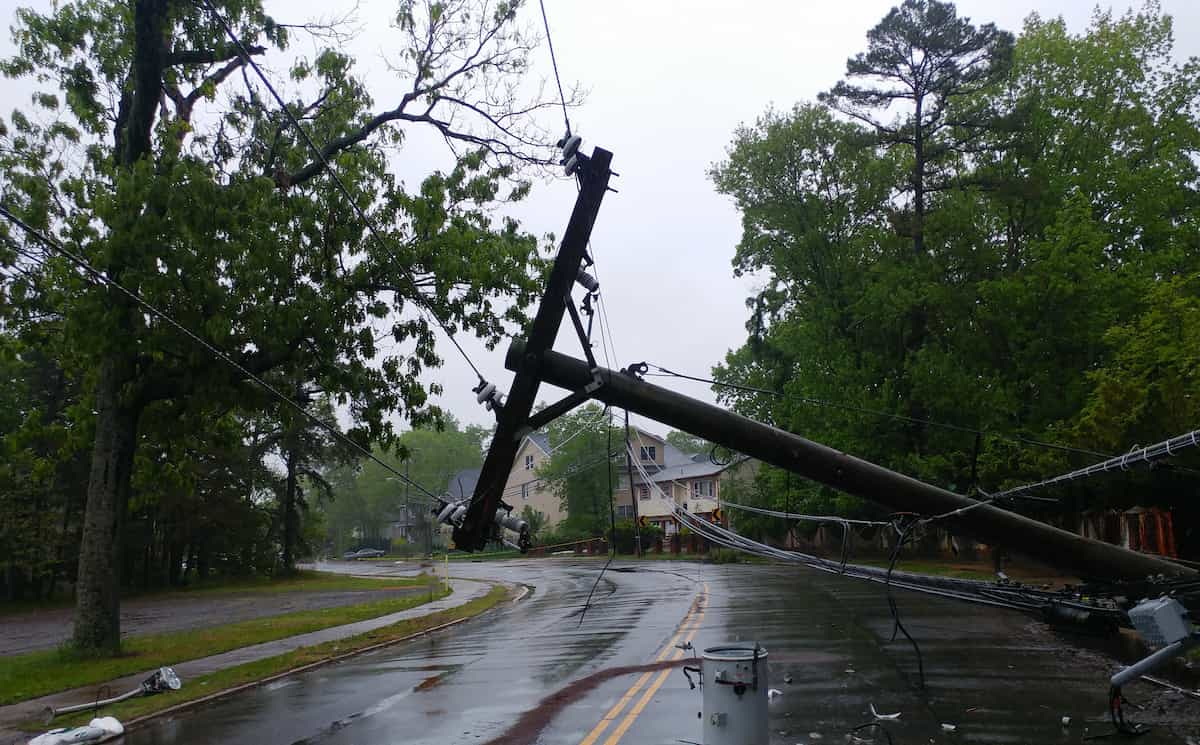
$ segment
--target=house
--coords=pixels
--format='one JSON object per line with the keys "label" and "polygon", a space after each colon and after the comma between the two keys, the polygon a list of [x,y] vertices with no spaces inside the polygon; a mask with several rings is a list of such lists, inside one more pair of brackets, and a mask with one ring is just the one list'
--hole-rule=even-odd
{"label": "house", "polygon": [[671,535],[678,531],[678,525],[672,515],[676,505],[702,518],[713,520],[720,500],[721,476],[747,459],[740,458],[731,464],[714,463],[707,453],[689,455],[680,451],[663,438],[635,427],[631,432],[631,445],[633,464],[632,490],[627,470],[623,468],[613,500],[618,518],[632,519],[634,513],[633,496],[637,496],[637,515]]}
{"label": "house", "polygon": [[551,448],[547,436],[542,433],[531,433],[524,438],[518,450],[517,456],[507,479],[503,493],[503,500],[513,507],[514,513],[520,514],[527,506],[546,515],[546,527],[551,528],[559,524],[566,516],[559,499],[550,483],[538,477],[537,470],[551,458]]}
{"label": "house", "polygon": [[[675,532],[676,526],[671,516],[675,503],[700,516],[711,519],[718,504],[721,477],[746,459],[724,465],[714,464],[706,453],[693,456],[681,452],[663,438],[638,428],[631,428],[631,442],[636,462],[632,489],[638,496],[638,514],[670,534]],[[546,515],[546,528],[554,528],[567,517],[551,484],[538,476],[538,469],[551,458],[552,448],[544,433],[531,433],[523,439],[505,484],[501,498],[519,515],[527,506]],[[633,509],[629,482],[623,458],[616,458],[616,471],[619,475],[613,497],[617,519],[633,518]],[[446,493],[453,499],[469,498],[474,494],[480,469],[468,469],[451,478]],[[639,467],[649,476],[649,482],[641,476]]]}

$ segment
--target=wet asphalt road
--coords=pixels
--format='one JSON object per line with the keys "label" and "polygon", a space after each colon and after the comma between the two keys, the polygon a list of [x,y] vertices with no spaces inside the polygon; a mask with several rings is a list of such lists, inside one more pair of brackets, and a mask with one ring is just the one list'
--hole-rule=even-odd
{"label": "wet asphalt road", "polygon": [[[851,726],[869,721],[872,702],[880,713],[902,712],[900,720],[886,723],[897,743],[1074,743],[1109,730],[1105,705],[1106,681],[1118,662],[1091,642],[1071,644],[1025,615],[908,593],[897,593],[904,623],[922,647],[927,688],[918,688],[916,656],[903,637],[890,643],[892,625],[882,587],[800,568],[663,562],[643,562],[632,572],[608,571],[580,627],[578,615],[602,562],[532,560],[451,564],[452,575],[525,583],[534,589],[525,600],[426,638],[321,668],[135,730],[123,740],[131,745],[212,743],[356,745],[403,743],[485,743],[503,733],[545,697],[609,667],[641,664],[676,653],[670,643],[690,638],[697,649],[730,641],[758,641],[770,651],[771,685],[782,692],[770,705],[772,743],[845,743]],[[677,670],[612,677],[558,710],[538,727],[524,727],[512,741],[598,745],[700,741],[700,696]],[[1137,743],[1200,743],[1200,702],[1139,683],[1126,691],[1131,699],[1149,706],[1129,716],[1157,725]]]}

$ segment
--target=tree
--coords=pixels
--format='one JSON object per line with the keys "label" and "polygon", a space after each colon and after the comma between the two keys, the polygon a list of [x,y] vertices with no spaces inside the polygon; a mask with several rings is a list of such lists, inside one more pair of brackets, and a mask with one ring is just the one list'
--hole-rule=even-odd
{"label": "tree", "polygon": [[[924,251],[914,256],[912,243],[891,229],[891,183],[912,170],[912,142],[888,141],[893,132],[915,141],[920,122],[911,116],[892,126],[875,111],[892,95],[911,102],[905,83],[859,98],[861,116],[838,120],[828,107],[801,105],[786,113],[770,110],[752,127],[738,128],[727,158],[711,171],[717,189],[733,198],[744,220],[733,271],[763,275],[763,290],[750,299],[749,339],[713,371],[718,380],[782,392],[782,397],[721,388],[718,396],[745,413],[933,483],[961,491],[1002,489],[1096,461],[1097,457],[1188,431],[1195,309],[1200,176],[1194,156],[1200,148],[1200,66],[1171,62],[1171,21],[1151,4],[1119,17],[1099,10],[1084,33],[1070,34],[1062,20],[1031,17],[1013,48],[1010,73],[991,80],[980,62],[978,82],[949,96],[931,93],[922,142],[945,142],[944,157],[928,173],[947,188],[925,189]],[[1059,488],[1059,512],[1151,502],[1175,508],[1178,526],[1194,524],[1195,485],[1167,467]],[[871,507],[775,469],[763,468],[751,489],[736,486],[731,495],[752,504],[823,514],[870,514]],[[907,3],[872,33],[872,54],[885,40],[932,45],[948,16],[941,5]],[[1023,124],[1019,129],[984,127],[965,130],[958,124],[978,111]],[[739,527],[770,535],[770,525],[739,517]],[[888,34],[908,22],[927,24],[901,38]],[[914,45],[914,69],[901,60],[909,78],[927,53]],[[851,99],[823,99],[842,110]]]}
{"label": "tree", "polygon": [[707,453],[713,448],[712,444],[703,439],[678,430],[671,430],[666,437],[667,442],[682,452],[691,455]]}
{"label": "tree", "polygon": [[[357,546],[354,536],[364,539],[379,539],[388,523],[403,517],[407,520],[430,511],[428,497],[409,486],[375,461],[363,459],[347,472],[341,468],[333,479],[332,500],[323,507],[328,517],[331,537],[338,551]],[[439,425],[427,425],[401,433],[391,449],[375,449],[375,456],[435,494],[444,494],[452,476],[463,470],[480,467],[483,457],[483,442],[490,432],[473,424],[463,428],[453,416],[446,414]],[[417,520],[417,531],[425,530],[425,521]]]}
{"label": "tree", "polygon": [[608,449],[611,443],[624,443],[624,433],[612,427],[606,410],[593,402],[559,418],[549,425],[546,432],[551,448],[551,457],[538,468],[537,475],[551,486],[567,515],[560,530],[583,531],[592,536],[602,536],[608,528],[610,520],[610,504],[613,494],[615,461]]}
{"label": "tree", "polygon": [[[433,418],[420,372],[438,365],[432,316],[452,330],[468,329],[494,344],[534,297],[540,264],[535,240],[511,221],[493,222],[492,205],[526,195],[529,183],[515,178],[520,163],[538,159],[533,118],[547,100],[517,101],[511,82],[524,71],[532,42],[515,20],[519,4],[472,0],[425,5],[400,0],[396,23],[406,39],[396,69],[404,88],[398,100],[379,112],[344,54],[329,48],[293,64],[289,105],[324,151],[315,159],[255,85],[241,89],[247,58],[229,40],[207,5],[169,0],[141,0],[131,5],[80,0],[56,5],[48,14],[19,9],[13,34],[20,53],[1,66],[9,77],[27,77],[47,88],[33,97],[34,117],[17,110],[0,127],[0,200],[30,224],[49,231],[111,279],[147,299],[257,376],[285,367],[316,383],[354,416],[353,436],[363,443],[391,436],[386,414],[400,410],[417,422]],[[240,372],[220,364],[115,288],[93,286],[70,264],[27,237],[4,230],[5,243],[37,258],[62,317],[68,375],[80,381],[96,421],[79,558],[74,644],[82,649],[115,649],[119,644],[120,526],[130,500],[133,469],[147,417],[156,403],[196,400],[264,407]],[[430,126],[452,145],[468,148],[451,171],[433,173],[412,193],[388,172],[386,153],[403,142],[403,126]],[[217,4],[254,57],[286,46],[295,28],[274,21],[255,0]],[[401,352],[383,356],[372,327],[387,321]],[[370,239],[350,203],[371,212],[379,239]],[[347,195],[325,175],[324,160],[336,161]]]}
{"label": "tree", "polygon": [[[903,146],[911,150],[911,171],[903,192],[912,192],[912,218],[904,233],[911,236],[916,255],[924,253],[927,194],[949,188],[954,181],[946,170],[946,163],[969,151],[981,132],[996,123],[986,110],[965,111],[952,105],[956,99],[972,96],[992,87],[1008,72],[1014,37],[989,23],[976,28],[969,19],[958,17],[954,4],[937,0],[905,0],[901,6],[895,7],[868,34],[868,51],[847,60],[847,77],[879,81],[883,86],[840,82],[820,99],[833,108],[872,127],[885,147]],[[911,112],[894,121],[884,118],[894,104],[912,105]]]}

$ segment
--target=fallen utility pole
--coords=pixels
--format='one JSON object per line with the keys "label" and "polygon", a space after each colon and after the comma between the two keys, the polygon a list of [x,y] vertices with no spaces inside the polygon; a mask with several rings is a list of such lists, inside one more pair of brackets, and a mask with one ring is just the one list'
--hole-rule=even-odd
{"label": "fallen utility pole", "polygon": [[842,491],[900,510],[930,515],[971,508],[944,520],[948,527],[987,543],[1006,545],[1035,558],[1079,572],[1084,578],[1140,580],[1152,575],[1195,576],[1196,571],[1165,560],[1087,538],[920,481],[799,436],[641,380],[632,375],[601,368],[548,349],[530,355],[524,341],[514,340],[505,359],[508,369],[522,371],[545,382],[574,392],[589,390],[591,397],[604,403],[626,409]]}

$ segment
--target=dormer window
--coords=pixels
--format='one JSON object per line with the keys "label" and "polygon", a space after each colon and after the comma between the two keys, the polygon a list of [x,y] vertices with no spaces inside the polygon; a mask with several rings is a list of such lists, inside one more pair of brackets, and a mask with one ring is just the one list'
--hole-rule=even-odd
{"label": "dormer window", "polygon": [[640,448],[640,460],[643,461],[652,462],[656,461],[656,446],[644,446]]}
{"label": "dormer window", "polygon": [[524,462],[524,466],[525,470],[533,470],[534,466],[534,456],[531,454],[526,454]]}

